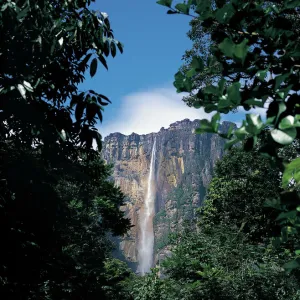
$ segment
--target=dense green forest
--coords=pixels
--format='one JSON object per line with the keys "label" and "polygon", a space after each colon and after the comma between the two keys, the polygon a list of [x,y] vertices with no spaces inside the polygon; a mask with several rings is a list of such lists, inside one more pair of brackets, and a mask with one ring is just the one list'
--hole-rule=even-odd
{"label": "dense green forest", "polygon": [[[123,52],[123,46],[115,37],[106,14],[90,10],[91,0],[64,1],[60,0],[0,0],[0,177],[0,232],[1,236],[0,259],[0,299],[212,299],[300,299],[300,144],[300,32],[300,1],[292,0],[271,1],[205,0],[190,0],[180,3],[170,0],[156,1],[168,9],[166,18],[176,18],[179,13],[191,18],[189,36],[194,46],[183,55],[184,63],[175,75],[174,85],[179,93],[189,93],[183,99],[192,109],[203,108],[206,112],[214,114],[211,120],[201,120],[196,133],[215,133],[228,140],[226,146],[228,152],[216,165],[203,207],[199,208],[196,219],[186,224],[183,231],[168,238],[173,254],[144,277],[133,274],[126,264],[112,256],[113,244],[112,237],[125,235],[131,225],[120,209],[126,197],[111,179],[111,166],[105,164],[101,156],[101,136],[96,127],[103,117],[103,108],[111,101],[97,90],[81,91],[77,86],[85,80],[84,75],[88,70],[92,78],[100,67],[108,68],[106,58]],[[248,113],[239,128],[231,127],[227,133],[218,131],[223,114],[254,108],[265,108],[266,116]]]}

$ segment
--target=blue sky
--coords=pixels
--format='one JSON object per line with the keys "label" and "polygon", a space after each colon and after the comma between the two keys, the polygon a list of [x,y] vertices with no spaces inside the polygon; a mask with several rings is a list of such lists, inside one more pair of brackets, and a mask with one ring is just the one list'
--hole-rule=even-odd
{"label": "blue sky", "polygon": [[[185,51],[191,47],[191,43],[187,37],[190,18],[186,16],[166,14],[166,8],[156,4],[156,0],[107,0],[94,2],[91,8],[108,14],[116,38],[124,44],[124,53],[108,59],[109,70],[99,68],[97,74],[91,79],[87,71],[85,82],[79,87],[84,90],[93,89],[109,97],[113,103],[105,108],[103,124],[99,125],[100,133],[104,136],[112,132],[118,131],[127,134],[135,132],[140,134],[159,131],[160,127],[167,127],[170,123],[187,118],[192,119],[207,117],[203,111],[188,107],[181,101],[183,94],[177,94],[172,84],[174,76],[182,62],[181,58]],[[236,115],[233,119],[237,119]]]}

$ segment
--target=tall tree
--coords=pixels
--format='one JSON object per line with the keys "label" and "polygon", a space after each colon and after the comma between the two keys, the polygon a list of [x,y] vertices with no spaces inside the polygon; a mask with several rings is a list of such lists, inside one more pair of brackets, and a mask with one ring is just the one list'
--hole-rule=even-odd
{"label": "tall tree", "polygon": [[[105,57],[109,55],[115,56],[118,48],[122,52],[122,44],[115,39],[106,13],[92,11],[89,7],[92,1],[24,0],[0,0],[0,150],[0,229],[2,241],[0,264],[0,298],[19,299],[97,299],[106,297],[105,287],[108,280],[105,276],[105,263],[110,249],[109,234],[122,235],[129,227],[129,222],[118,208],[123,204],[124,196],[109,179],[110,171],[100,158],[101,136],[95,127],[97,120],[102,120],[103,107],[110,102],[107,97],[92,90],[85,92],[79,91],[78,84],[82,82],[89,63],[90,76],[95,76],[99,62],[107,69]],[[98,142],[98,152],[91,147],[94,140]]]}
{"label": "tall tree", "polygon": [[[272,157],[279,165],[283,173],[282,185],[287,189],[281,196],[280,202],[285,205],[285,210],[281,216],[283,226],[280,239],[285,242],[290,235],[297,234],[300,222],[300,216],[299,211],[300,199],[297,187],[300,182],[300,161],[299,157],[288,163],[279,155],[280,149],[292,143],[295,139],[300,137],[299,83],[300,47],[299,30],[293,30],[299,23],[299,1],[286,0],[280,1],[245,1],[241,4],[238,0],[216,1],[216,5],[212,5],[212,1],[192,0],[177,4],[172,9],[172,0],[161,0],[157,2],[168,7],[170,13],[194,14],[204,28],[211,30],[212,47],[211,51],[212,55],[208,67],[213,68],[215,64],[221,65],[221,79],[216,83],[206,86],[202,86],[197,92],[197,101],[196,107],[203,107],[206,112],[216,112],[211,121],[203,119],[197,132],[214,132],[228,139],[227,147],[231,147],[241,141],[245,140],[245,149],[252,149],[265,128],[269,129],[268,137],[262,146],[261,151]],[[221,115],[236,109],[248,110],[257,107],[266,109],[265,120],[256,114],[246,114],[241,127],[235,130],[231,129],[225,134],[219,132],[219,126]],[[205,65],[201,57],[197,55],[189,71],[184,73],[180,71],[175,75],[175,86],[178,92],[192,92],[194,88],[199,88],[194,82],[193,78],[202,72]],[[291,268],[300,266],[300,258],[286,267]]]}

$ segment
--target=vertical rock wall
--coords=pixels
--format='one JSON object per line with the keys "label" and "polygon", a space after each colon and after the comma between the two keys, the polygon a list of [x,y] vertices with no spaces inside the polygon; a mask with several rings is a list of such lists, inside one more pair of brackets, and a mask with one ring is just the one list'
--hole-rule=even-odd
{"label": "vertical rock wall", "polygon": [[[222,156],[225,141],[216,135],[208,134],[196,135],[192,131],[199,126],[199,120],[191,121],[186,119],[172,124],[167,130],[163,128],[157,133],[152,133],[144,135],[132,134],[128,136],[118,133],[111,134],[105,138],[103,145],[103,156],[106,161],[114,165],[114,178],[116,183],[127,196],[126,205],[122,208],[131,220],[134,226],[130,232],[120,243],[120,248],[128,260],[136,262],[138,257],[138,251],[137,247],[140,234],[139,229],[139,216],[146,195],[152,145],[156,136],[156,147],[157,151],[155,165],[156,189],[156,196],[154,224],[155,242],[155,261],[167,254],[168,237],[169,233],[180,228],[185,220],[193,217],[195,209],[200,206],[204,198],[206,189],[212,176],[214,163]],[[225,130],[231,124],[225,121],[222,126]]]}

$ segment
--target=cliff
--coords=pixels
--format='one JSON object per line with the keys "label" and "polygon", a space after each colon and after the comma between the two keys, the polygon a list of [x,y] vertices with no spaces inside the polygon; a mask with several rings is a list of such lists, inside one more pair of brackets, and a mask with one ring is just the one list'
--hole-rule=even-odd
{"label": "cliff", "polygon": [[[185,118],[185,120],[173,123],[168,129],[163,128],[157,133],[152,133],[144,135],[132,134],[128,136],[118,133],[111,134],[104,139],[103,148],[103,156],[106,161],[114,165],[114,178],[116,183],[127,196],[126,206],[122,208],[131,220],[134,226],[129,234],[120,242],[120,248],[128,260],[136,263],[138,256],[137,244],[140,236],[139,219],[140,213],[146,194],[151,152],[154,140],[156,136],[156,149],[155,172],[156,192],[154,225],[155,243],[154,248],[155,262],[168,253],[167,245],[169,233],[176,231],[183,224],[184,220],[192,218],[196,209],[200,206],[204,198],[206,189],[212,176],[213,167],[217,159],[221,157],[223,153],[224,140],[216,135],[208,134],[196,135],[192,131],[199,126],[199,120],[191,121]],[[231,124],[225,121],[221,126],[225,129]]]}

